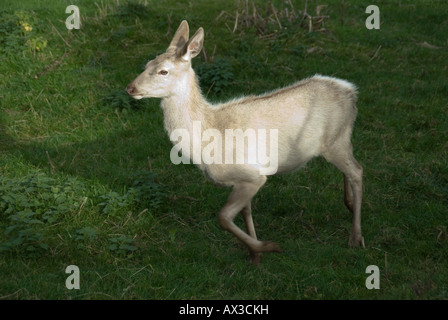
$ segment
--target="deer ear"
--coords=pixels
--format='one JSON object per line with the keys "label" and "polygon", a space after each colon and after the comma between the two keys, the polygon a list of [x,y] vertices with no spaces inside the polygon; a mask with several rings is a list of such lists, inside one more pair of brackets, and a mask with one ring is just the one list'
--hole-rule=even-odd
{"label": "deer ear", "polygon": [[185,45],[182,51],[179,52],[179,55],[183,60],[188,61],[195,57],[199,54],[203,47],[204,35],[204,30],[201,26],[196,32],[193,36]]}
{"label": "deer ear", "polygon": [[172,50],[175,54],[176,53],[182,50],[188,41],[189,39],[189,28],[187,20],[183,20],[177,30],[167,50],[167,52]]}

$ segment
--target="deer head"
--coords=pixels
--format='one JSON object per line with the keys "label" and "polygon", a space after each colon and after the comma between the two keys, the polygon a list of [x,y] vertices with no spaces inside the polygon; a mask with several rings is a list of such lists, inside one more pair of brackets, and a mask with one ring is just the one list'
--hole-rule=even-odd
{"label": "deer head", "polygon": [[189,27],[187,21],[182,21],[171,42],[166,52],[158,56],[146,64],[145,69],[141,74],[126,87],[127,93],[135,99],[149,98],[150,97],[163,98],[171,96],[178,90],[178,86],[182,84],[188,73],[191,68],[191,60],[199,54],[203,46],[204,34],[203,28],[199,28],[190,40],[189,37]]}

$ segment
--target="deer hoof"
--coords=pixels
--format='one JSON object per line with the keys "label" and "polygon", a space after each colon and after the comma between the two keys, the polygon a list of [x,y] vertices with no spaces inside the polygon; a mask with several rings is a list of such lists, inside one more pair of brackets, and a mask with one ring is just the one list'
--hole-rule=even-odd
{"label": "deer hoof", "polygon": [[262,255],[261,253],[250,252],[250,264],[257,266],[260,263]]}
{"label": "deer hoof", "polygon": [[281,252],[281,250],[279,246],[275,243],[270,241],[265,241],[264,243],[263,241],[263,246],[261,251],[264,252]]}
{"label": "deer hoof", "polygon": [[351,236],[349,240],[349,247],[357,247],[362,246],[364,249],[365,247],[364,237],[363,237],[360,235],[356,236]]}

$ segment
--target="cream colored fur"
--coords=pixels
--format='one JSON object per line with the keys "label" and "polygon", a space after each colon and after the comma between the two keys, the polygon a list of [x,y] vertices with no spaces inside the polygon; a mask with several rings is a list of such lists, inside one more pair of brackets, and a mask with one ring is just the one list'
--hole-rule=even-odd
{"label": "cream colored fur", "polygon": [[[162,98],[161,105],[164,115],[164,124],[169,136],[175,129],[186,129],[194,140],[193,121],[200,121],[202,132],[210,128],[216,129],[223,133],[227,129],[278,129],[278,173],[290,171],[301,167],[314,157],[321,155],[343,172],[345,185],[345,204],[353,214],[353,224],[349,240],[349,246],[364,245],[361,229],[362,168],[353,157],[351,136],[357,112],[356,105],[356,89],[354,85],[344,80],[318,75],[295,83],[287,87],[259,96],[248,96],[215,105],[208,103],[201,93],[197,78],[191,66],[191,59],[198,55],[202,48],[205,33],[201,27],[190,40],[188,22],[182,21],[166,53],[157,57],[146,65],[145,71],[127,86],[127,92],[136,99],[151,97]],[[234,187],[228,201],[219,213],[219,221],[221,226],[232,233],[249,247],[251,255],[251,262],[259,263],[260,252],[279,251],[278,245],[272,242],[257,240],[251,214],[251,199],[266,181],[266,176],[261,174],[258,166],[244,164],[205,164],[203,162],[197,165],[214,183]],[[238,212],[242,212],[246,224],[247,234],[232,222]],[[195,141],[203,146],[208,142]],[[227,146],[223,145],[223,153]]]}

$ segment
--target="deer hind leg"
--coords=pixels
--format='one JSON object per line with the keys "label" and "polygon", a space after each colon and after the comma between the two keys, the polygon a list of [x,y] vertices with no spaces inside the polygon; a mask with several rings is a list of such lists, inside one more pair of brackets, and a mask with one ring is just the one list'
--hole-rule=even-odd
{"label": "deer hind leg", "polygon": [[[241,212],[243,216],[245,222],[246,228],[247,233],[253,238],[257,241],[257,238],[253,221],[251,211],[251,202],[247,202],[249,203],[243,208]],[[250,262],[253,264],[258,265],[261,259],[261,253],[252,251],[249,248],[250,254]]]}
{"label": "deer hind leg", "polygon": [[363,169],[353,156],[353,150],[351,142],[340,144],[336,143],[329,151],[324,154],[324,156],[328,161],[336,166],[344,175],[344,202],[347,207],[353,214],[353,220],[351,232],[349,240],[349,247],[361,246],[365,247],[364,240],[361,231],[361,213],[362,191],[362,181]]}
{"label": "deer hind leg", "polygon": [[[221,210],[218,216],[221,227],[233,234],[249,248],[254,263],[258,263],[260,257],[258,254],[262,252],[266,252],[281,251],[277,244],[269,241],[258,241],[255,234],[255,229],[253,224],[250,206],[250,202],[253,196],[257,193],[259,189],[266,181],[266,177],[262,176],[259,180],[250,182],[242,182],[235,185],[231,193],[227,202]],[[241,210],[245,220],[248,233],[245,232],[235,225],[233,221],[236,216]]]}
{"label": "deer hind leg", "polygon": [[349,181],[348,177],[344,174],[343,173],[344,179],[344,203],[349,211],[353,213],[353,193],[352,188]]}

